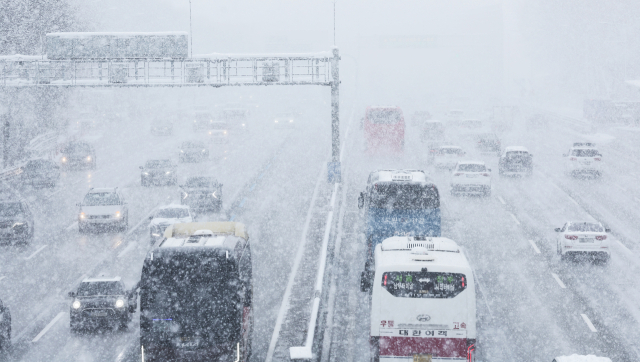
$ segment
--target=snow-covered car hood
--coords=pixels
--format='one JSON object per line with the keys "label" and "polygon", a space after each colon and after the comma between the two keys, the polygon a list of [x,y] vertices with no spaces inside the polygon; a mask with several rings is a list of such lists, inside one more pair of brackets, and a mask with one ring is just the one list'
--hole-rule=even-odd
{"label": "snow-covered car hood", "polygon": [[171,225],[177,223],[188,223],[193,221],[191,217],[188,217],[184,218],[156,218],[152,219],[149,225],[150,228],[158,225],[165,224]]}
{"label": "snow-covered car hood", "polygon": [[122,205],[110,205],[106,206],[81,206],[81,212],[83,212],[87,215],[109,215],[114,214],[118,211],[122,211],[123,207]]}

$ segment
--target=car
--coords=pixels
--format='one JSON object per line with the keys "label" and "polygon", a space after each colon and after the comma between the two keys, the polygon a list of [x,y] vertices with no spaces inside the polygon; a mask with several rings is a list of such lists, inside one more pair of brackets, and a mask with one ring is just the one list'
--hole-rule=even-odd
{"label": "car", "polygon": [[75,141],[69,143],[60,150],[61,156],[60,161],[62,166],[67,169],[82,169],[80,168],[96,169],[96,154],[92,145],[88,143],[79,141]]}
{"label": "car", "polygon": [[286,113],[280,113],[275,115],[274,120],[274,128],[295,128],[299,120],[299,114],[295,112],[290,112]]}
{"label": "car", "polygon": [[24,244],[32,242],[34,238],[34,216],[26,202],[15,197],[8,197],[0,199],[0,241],[3,243],[22,243]]}
{"label": "car", "polygon": [[554,229],[558,233],[557,240],[557,253],[563,261],[573,257],[585,257],[589,259],[602,261],[607,263],[611,256],[610,246],[611,242],[607,234],[611,230],[604,227],[600,222],[590,221],[568,221],[560,228]]}
{"label": "car", "polygon": [[121,192],[116,188],[91,188],[84,198],[82,202],[76,205],[79,207],[78,218],[78,227],[80,233],[86,233],[90,228],[101,229],[125,231],[128,227],[128,206]]}
{"label": "car", "polygon": [[241,107],[239,108],[224,108],[220,114],[220,119],[227,122],[229,126],[233,126],[233,129],[243,132],[248,132],[248,125],[249,111],[246,109]]}
{"label": "car", "polygon": [[422,123],[420,134],[420,138],[423,143],[429,140],[442,140],[444,137],[444,125],[442,121],[434,120],[427,120]]}
{"label": "car", "polygon": [[510,146],[505,148],[499,159],[499,176],[515,176],[522,175],[531,176],[533,170],[532,155],[524,146]]}
{"label": "car", "polygon": [[461,147],[453,145],[444,145],[430,151],[430,155],[432,155],[432,163],[435,169],[446,169],[450,170],[454,168],[457,164],[466,154]]}
{"label": "car", "polygon": [[193,128],[195,132],[205,131],[209,129],[211,124],[215,121],[216,118],[210,111],[200,110],[195,112],[194,122],[193,124]]}
{"label": "car", "polygon": [[150,131],[152,135],[159,136],[169,136],[173,134],[173,122],[165,119],[156,119],[152,121]]}
{"label": "car", "polygon": [[56,184],[60,176],[59,166],[53,161],[46,159],[32,159],[28,161],[21,167],[20,180],[23,185],[30,185],[33,187],[55,187]]}
{"label": "car", "polygon": [[4,304],[2,300],[0,300],[0,351],[6,351],[11,345],[11,316],[10,309]]}
{"label": "car", "polygon": [[483,125],[482,121],[477,119],[464,119],[466,120],[462,120],[459,124],[459,127],[463,129],[468,129],[473,130],[480,129],[484,126]]}
{"label": "car", "polygon": [[149,217],[150,221],[149,226],[150,241],[152,244],[163,238],[164,231],[169,226],[176,223],[186,223],[193,222],[195,217],[193,213],[190,210],[188,206],[184,205],[171,204],[160,207],[153,215]]}
{"label": "car", "polygon": [[559,356],[554,358],[552,362],[612,362],[611,358],[603,357],[598,357],[594,355],[582,355],[575,354],[568,356]]}
{"label": "car", "polygon": [[126,329],[131,319],[132,314],[137,310],[137,294],[135,290],[126,290],[125,286],[120,277],[114,277],[112,278],[88,278],[83,280],[75,291],[69,292],[68,296],[73,299],[70,308],[70,328],[72,332],[76,332],[82,329],[104,326],[116,326],[121,329]]}
{"label": "car", "polygon": [[582,143],[575,143],[579,145],[571,147],[568,153],[564,154],[565,172],[573,176],[582,176],[587,175],[598,176],[602,176],[602,159],[603,157],[596,147],[591,145],[587,146]]}
{"label": "car", "polygon": [[208,133],[209,139],[214,143],[228,143],[229,124],[224,121],[216,121],[211,123]]}
{"label": "car", "polygon": [[430,112],[426,111],[415,111],[411,117],[411,125],[414,126],[420,126],[425,121],[430,120],[432,116],[431,116]]}
{"label": "car", "polygon": [[476,148],[481,152],[495,153],[499,156],[501,152],[501,142],[497,135],[493,133],[481,133],[474,136],[474,139],[476,143]]}
{"label": "car", "polygon": [[168,159],[161,159],[159,160],[148,160],[144,166],[140,166],[141,172],[141,186],[160,185],[177,185],[177,166]]}
{"label": "car", "polygon": [[192,162],[200,162],[209,158],[209,151],[207,147],[204,142],[196,141],[186,141],[181,144],[179,158],[179,163]]}
{"label": "car", "polygon": [[491,192],[491,169],[487,168],[484,162],[480,161],[459,161],[453,171],[451,181],[451,194],[455,196],[461,193],[470,194],[478,194],[486,196],[490,196]]}
{"label": "car", "polygon": [[218,183],[215,179],[211,177],[198,176],[188,178],[185,184],[180,186],[181,189],[180,194],[181,205],[189,205],[192,210],[201,210],[219,212],[222,210],[222,184]]}

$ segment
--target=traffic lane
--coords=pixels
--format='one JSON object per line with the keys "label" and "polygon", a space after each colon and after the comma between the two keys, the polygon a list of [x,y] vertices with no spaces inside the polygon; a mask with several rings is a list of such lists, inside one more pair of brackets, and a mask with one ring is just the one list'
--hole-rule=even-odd
{"label": "traffic lane", "polygon": [[585,308],[575,296],[562,294],[563,290],[558,287],[545,262],[534,250],[524,235],[521,227],[497,200],[463,198],[447,201],[451,212],[460,220],[453,229],[454,240],[464,247],[477,276],[482,295],[478,294],[478,304],[486,301],[490,315],[479,315],[482,327],[479,331],[479,345],[486,360],[519,360],[519,356],[526,356],[531,360],[547,360],[568,351],[579,351],[590,350],[596,352],[608,351],[604,343],[591,333],[581,316]]}
{"label": "traffic lane", "polygon": [[318,175],[329,155],[329,129],[321,124],[308,123],[308,127],[294,129],[294,136],[287,141],[256,188],[254,193],[243,205],[245,212],[235,219],[246,224],[252,241],[254,310],[253,361],[260,361],[265,359],[278,311],[300,241],[304,223]]}

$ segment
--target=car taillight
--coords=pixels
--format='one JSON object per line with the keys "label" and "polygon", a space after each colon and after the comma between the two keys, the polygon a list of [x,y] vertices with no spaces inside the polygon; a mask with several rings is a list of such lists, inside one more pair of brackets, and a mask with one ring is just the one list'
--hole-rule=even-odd
{"label": "car taillight", "polygon": [[601,235],[603,236],[597,236],[595,237],[597,241],[598,240],[606,240],[607,236],[605,235]]}
{"label": "car taillight", "polygon": [[571,240],[577,240],[578,238],[578,236],[574,235],[565,235],[565,238]]}
{"label": "car taillight", "polygon": [[574,157],[572,157],[571,156],[570,161],[575,161],[578,159]]}
{"label": "car taillight", "polygon": [[486,177],[490,176],[490,174],[488,173],[483,173],[482,175]]}
{"label": "car taillight", "polygon": [[455,173],[454,176],[460,176],[463,174],[461,173]]}
{"label": "car taillight", "polygon": [[593,159],[596,161],[601,161],[601,158],[597,157]]}

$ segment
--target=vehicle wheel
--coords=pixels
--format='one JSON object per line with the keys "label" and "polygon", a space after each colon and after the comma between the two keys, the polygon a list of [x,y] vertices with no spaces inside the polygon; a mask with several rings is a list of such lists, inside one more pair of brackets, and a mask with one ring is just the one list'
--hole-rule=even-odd
{"label": "vehicle wheel", "polygon": [[567,255],[565,254],[560,253],[560,261],[562,262],[566,262],[567,260]]}
{"label": "vehicle wheel", "polygon": [[70,331],[73,333],[78,333],[79,329],[80,329],[78,323],[73,321],[70,321]]}
{"label": "vehicle wheel", "polygon": [[370,347],[370,362],[379,362],[380,358],[379,337],[370,337],[369,341]]}

